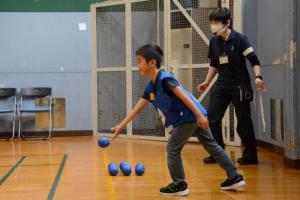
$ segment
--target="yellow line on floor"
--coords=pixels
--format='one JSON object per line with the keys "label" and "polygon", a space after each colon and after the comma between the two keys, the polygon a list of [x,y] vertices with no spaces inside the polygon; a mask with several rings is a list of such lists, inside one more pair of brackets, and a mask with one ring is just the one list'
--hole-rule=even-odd
{"label": "yellow line on floor", "polygon": [[106,177],[107,189],[108,195],[110,200],[115,200],[116,198],[114,185],[113,187],[113,177],[109,175],[107,168],[109,163],[109,159],[110,161],[108,154],[106,150],[103,150],[103,159],[104,167],[106,170],[107,174],[104,176]]}

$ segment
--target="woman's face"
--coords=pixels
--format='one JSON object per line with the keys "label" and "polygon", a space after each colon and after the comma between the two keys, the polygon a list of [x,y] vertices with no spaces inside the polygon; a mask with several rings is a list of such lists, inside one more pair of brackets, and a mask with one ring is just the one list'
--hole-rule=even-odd
{"label": "woman's face", "polygon": [[222,21],[216,20],[211,20],[210,23],[212,25],[222,25]]}
{"label": "woman's face", "polygon": [[226,24],[222,24],[222,22],[217,20],[211,20],[210,23],[212,33],[216,35],[222,35],[225,31],[226,33],[227,26]]}

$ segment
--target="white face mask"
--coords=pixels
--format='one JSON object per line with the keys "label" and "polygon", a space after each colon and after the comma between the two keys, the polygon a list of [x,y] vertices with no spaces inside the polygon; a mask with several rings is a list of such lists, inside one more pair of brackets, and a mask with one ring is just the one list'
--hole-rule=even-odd
{"label": "white face mask", "polygon": [[226,31],[227,26],[222,24],[211,24],[211,30],[214,35],[219,35],[223,32]]}

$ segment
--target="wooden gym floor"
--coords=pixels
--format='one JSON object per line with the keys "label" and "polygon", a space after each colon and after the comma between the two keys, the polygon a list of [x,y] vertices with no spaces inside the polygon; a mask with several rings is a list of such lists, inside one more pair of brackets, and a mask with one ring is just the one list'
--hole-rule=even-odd
{"label": "wooden gym floor", "polygon": [[[223,170],[217,165],[204,165],[201,160],[207,155],[202,146],[195,144],[187,144],[183,151],[183,157],[186,174],[186,180],[191,191],[190,195],[186,197],[164,197],[159,194],[159,188],[171,182],[168,172],[166,162],[165,142],[134,140],[118,138],[106,149],[98,148],[97,143],[97,137],[89,136],[85,137],[74,137],[56,138],[46,141],[26,141],[0,142],[0,199],[7,200],[23,199],[37,200],[50,199],[65,200],[81,200],[118,199],[122,200],[131,199],[149,199],[153,200],[162,199],[231,199],[235,200],[270,199],[275,200],[284,199],[293,200],[300,199],[300,170],[291,169],[284,166],[282,157],[259,148],[259,156],[260,164],[256,166],[238,166],[240,173],[244,175],[247,183],[246,189],[236,192],[227,192],[219,190],[218,186],[226,178]],[[126,177],[119,173],[116,177],[109,176],[107,172],[107,164],[111,161],[118,163],[128,161],[133,169],[137,162],[143,162],[147,172],[142,176],[133,175]],[[234,161],[241,155],[239,147],[228,147],[227,152]]]}

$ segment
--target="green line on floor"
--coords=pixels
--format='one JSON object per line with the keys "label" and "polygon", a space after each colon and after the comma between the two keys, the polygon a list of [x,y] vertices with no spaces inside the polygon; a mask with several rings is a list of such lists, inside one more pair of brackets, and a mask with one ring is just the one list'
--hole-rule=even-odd
{"label": "green line on floor", "polygon": [[2,185],[8,178],[16,169],[23,161],[26,157],[27,156],[22,156],[18,162],[13,166],[10,168],[10,169],[4,176],[0,181],[0,185]]}
{"label": "green line on floor", "polygon": [[52,200],[54,196],[56,190],[60,179],[65,165],[68,155],[64,155],[64,156],[60,165],[58,172],[54,181],[51,188],[50,192],[49,192],[47,200]]}

